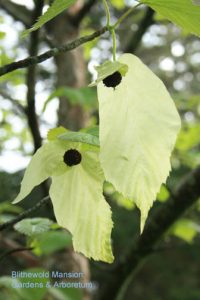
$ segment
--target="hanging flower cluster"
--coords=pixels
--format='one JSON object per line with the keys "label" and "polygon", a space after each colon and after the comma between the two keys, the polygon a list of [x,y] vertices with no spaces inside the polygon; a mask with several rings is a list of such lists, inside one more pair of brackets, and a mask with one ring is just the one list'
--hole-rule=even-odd
{"label": "hanging flower cluster", "polygon": [[81,252],[88,257],[110,263],[114,260],[111,247],[111,231],[113,226],[110,208],[103,195],[103,184],[105,180],[112,184],[124,197],[133,200],[141,211],[141,231],[142,231],[150,208],[155,200],[162,183],[165,183],[171,169],[170,158],[180,127],[180,119],[172,99],[160,79],[135,56],[131,54],[123,54],[118,61],[108,62],[97,68],[98,78],[93,85],[97,85],[99,105],[100,124],[99,135],[93,131],[83,132],[71,132],[61,127],[51,130],[48,135],[48,142],[41,147],[34,155],[25,173],[21,186],[21,191],[13,203],[17,203],[28,195],[34,187],[38,185],[49,177],[53,180],[49,192],[58,224],[71,232],[73,237],[73,244],[75,251]]}

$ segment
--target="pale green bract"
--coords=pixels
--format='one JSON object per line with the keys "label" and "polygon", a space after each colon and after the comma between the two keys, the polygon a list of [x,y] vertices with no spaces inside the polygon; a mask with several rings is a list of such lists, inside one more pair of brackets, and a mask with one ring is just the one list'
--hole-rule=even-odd
{"label": "pale green bract", "polygon": [[198,0],[147,0],[140,0],[140,2],[148,5],[157,12],[161,15],[165,17],[169,20],[182,28],[186,31],[197,35],[200,36],[200,7],[197,7],[200,3]]}
{"label": "pale green bract", "polygon": [[58,136],[59,139],[63,140],[67,140],[76,142],[80,142],[99,147],[99,141],[98,137],[87,133],[81,132],[67,132]]}
{"label": "pale green bract", "polygon": [[[96,260],[100,260],[111,263],[114,259],[111,248],[111,231],[113,226],[110,207],[103,197],[103,187],[104,176],[99,161],[99,154],[98,147],[90,145],[85,147],[84,143],[67,141],[58,139],[58,135],[63,134],[65,130],[61,127],[49,132],[48,136],[49,142],[45,144],[36,152],[27,168],[21,184],[21,191],[13,203],[17,203],[27,196],[35,186],[39,184],[49,177],[53,178],[50,190],[50,196],[52,200],[56,218],[59,225],[69,230],[73,236],[73,244],[75,250],[82,253],[88,257]],[[63,154],[70,149],[75,149],[81,153],[82,159],[80,164],[69,167],[63,161]]]}
{"label": "pale green bract", "polygon": [[120,72],[122,76],[125,76],[128,70],[128,65],[121,63],[118,61],[113,61],[115,62],[110,61],[106,61],[106,62],[99,66],[96,66],[95,68],[98,74],[98,76],[96,80],[88,86],[91,86],[89,87],[95,86],[104,79],[110,75],[118,71],[119,72]]}
{"label": "pale green bract", "polygon": [[129,199],[133,199],[136,204],[141,210],[141,231],[142,231],[150,208],[160,189],[161,184],[165,182],[171,168],[170,163],[170,156],[176,140],[177,134],[180,128],[180,118],[175,107],[174,103],[160,79],[135,56],[131,54],[123,54],[119,60],[122,63],[127,64],[129,68],[127,73],[119,85],[114,88],[104,86],[102,82],[98,84],[98,92],[100,123],[100,159],[106,180],[114,185],[115,189]]}
{"label": "pale green bract", "polygon": [[54,2],[53,3],[43,15],[39,17],[38,21],[33,25],[33,27],[23,32],[22,37],[24,37],[28,35],[29,33],[38,29],[44,25],[46,23],[55,17],[66,9],[72,5],[77,1],[75,0],[54,0]]}

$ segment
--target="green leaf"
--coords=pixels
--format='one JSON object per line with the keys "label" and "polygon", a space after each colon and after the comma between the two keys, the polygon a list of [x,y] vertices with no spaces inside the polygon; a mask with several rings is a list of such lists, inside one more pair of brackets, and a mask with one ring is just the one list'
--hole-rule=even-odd
{"label": "green leaf", "polygon": [[23,32],[22,37],[24,37],[26,36],[33,31],[37,30],[38,29],[44,25],[46,23],[55,17],[66,9],[72,5],[77,1],[75,0],[54,0],[54,2],[53,3],[43,15],[39,17],[38,21],[35,23],[33,27]]}
{"label": "green leaf", "polygon": [[58,136],[68,131],[68,130],[61,126],[59,127],[57,127],[49,130],[47,135],[47,139],[50,141],[57,140]]}
{"label": "green leaf", "polygon": [[99,127],[97,126],[93,126],[91,127],[82,129],[80,132],[75,132],[69,131],[63,127],[59,127],[49,130],[47,137],[47,138],[49,141],[58,140],[58,139],[67,141],[76,142],[86,143],[87,144],[99,147]]}
{"label": "green leaf", "polygon": [[[191,0],[140,0],[140,2],[148,5],[157,12],[162,15],[168,19],[172,22],[179,26],[184,30],[199,36],[200,34],[200,7],[194,5]],[[195,1],[196,3],[197,5],[197,1]]]}
{"label": "green leaf", "polygon": [[41,233],[45,232],[49,230],[52,223],[52,221],[46,218],[26,218],[28,219],[23,219],[23,220],[15,224],[14,227],[19,232],[28,236],[32,236],[37,235]]}
{"label": "green leaf", "polygon": [[74,142],[79,142],[84,143],[95,146],[99,147],[99,140],[97,136],[82,132],[67,132],[58,136],[59,139]]}
{"label": "green leaf", "polygon": [[98,77],[97,78],[94,82],[89,85],[91,87],[96,85],[104,79],[110,75],[118,71],[119,72],[120,72],[122,76],[125,76],[128,70],[128,65],[121,63],[117,61],[111,62],[113,61],[106,61],[105,63],[99,66],[95,67],[98,73]]}
{"label": "green leaf", "polygon": [[161,184],[165,182],[171,168],[170,163],[170,156],[176,140],[177,134],[180,129],[180,118],[175,107],[174,103],[160,79],[135,56],[131,54],[125,54],[120,57],[120,62],[127,64],[129,68],[127,73],[120,83],[115,89],[106,87],[102,82],[98,84],[98,92],[100,123],[100,159],[106,180],[114,185],[115,189],[129,199],[133,199],[141,211],[141,231],[142,231],[150,208],[156,198],[156,194],[159,192]]}
{"label": "green leaf", "polygon": [[13,287],[12,286],[12,278],[9,276],[1,276],[0,279],[0,288],[4,287],[9,288]]}
{"label": "green leaf", "polygon": [[9,201],[5,201],[1,203],[0,204],[0,214],[5,213],[3,212],[7,212],[17,214],[21,213],[23,211],[22,207],[18,206],[13,206]]}
{"label": "green leaf", "polygon": [[189,219],[180,219],[179,221],[174,224],[170,231],[171,233],[189,243],[192,243],[193,241],[193,240],[197,234],[198,233],[200,233],[200,226],[191,220]]}
{"label": "green leaf", "polygon": [[52,200],[55,214],[58,224],[63,227],[68,229],[72,233],[74,250],[82,253],[88,257],[96,260],[100,260],[111,263],[113,261],[113,257],[111,248],[110,239],[112,224],[110,207],[102,195],[102,188],[104,177],[99,162],[98,154],[96,152],[88,151],[82,154],[82,160],[81,164],[72,167],[69,172],[65,172],[59,176],[52,176],[52,184],[50,190],[50,196]]}
{"label": "green leaf", "polygon": [[[14,287],[15,293],[17,289],[18,290],[20,291],[21,297],[18,298],[21,300],[41,300],[45,298],[45,294],[47,293],[47,289],[46,285],[49,280],[50,279],[45,277],[39,278],[41,277],[35,277],[31,278],[27,276],[27,277],[20,278],[21,287],[15,288]],[[28,273],[38,274],[39,273],[47,272],[48,271],[42,268],[32,268],[28,269],[22,270]],[[33,283],[34,286],[35,284],[37,288],[25,288],[21,286],[25,285],[24,286],[31,284],[29,283]],[[37,287],[40,286],[39,288]]]}
{"label": "green leaf", "polygon": [[45,102],[43,108],[43,112],[44,112],[49,102],[53,99],[57,97],[66,97],[66,98],[70,103],[72,105],[76,105],[78,104],[84,107],[87,110],[96,107],[97,99],[97,97],[95,89],[92,89],[88,87],[84,87],[77,89],[78,88],[66,87],[61,87],[52,92]]}
{"label": "green leaf", "polygon": [[71,235],[66,232],[62,231],[47,231],[49,232],[42,233],[35,237],[31,244],[31,247],[34,247],[33,252],[37,255],[49,255],[59,250],[63,249],[72,245],[72,240]]}
{"label": "green leaf", "polygon": [[[34,299],[40,300],[44,299],[45,293],[46,295],[47,289],[46,284],[49,279],[44,277],[44,278],[35,277],[31,278],[28,276],[29,277],[20,278],[20,279],[9,277],[11,276],[2,276],[4,277],[0,277],[0,291],[5,292],[5,296],[4,299],[21,300],[36,300]],[[47,272],[47,270],[40,268],[32,268],[30,269],[24,269],[23,271],[27,273],[34,273],[33,275],[37,273],[40,273]],[[37,288],[33,288],[33,287],[29,288],[26,286],[30,286],[31,283],[34,287],[35,286],[36,284]],[[39,288],[37,287],[40,286]]]}
{"label": "green leaf", "polygon": [[90,126],[92,127],[85,128],[80,131],[83,132],[90,134],[99,138],[99,126]]}
{"label": "green leaf", "polygon": [[53,299],[60,300],[82,300],[84,298],[82,289],[72,288],[61,288],[55,287],[57,288],[52,287],[48,289],[48,295],[49,293],[52,297],[53,295]]}

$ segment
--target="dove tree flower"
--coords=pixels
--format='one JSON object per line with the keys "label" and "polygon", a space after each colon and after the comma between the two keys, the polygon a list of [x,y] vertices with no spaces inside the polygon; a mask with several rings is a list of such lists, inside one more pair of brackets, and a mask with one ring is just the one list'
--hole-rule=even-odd
{"label": "dove tree flower", "polygon": [[34,187],[51,176],[52,182],[49,193],[52,200],[55,214],[58,224],[71,232],[73,237],[73,244],[75,251],[81,252],[90,258],[111,263],[113,259],[111,244],[111,233],[112,227],[111,210],[103,195],[103,184],[104,180],[112,183],[116,190],[123,195],[125,199],[129,199],[137,205],[141,212],[141,233],[149,211],[162,184],[165,183],[171,169],[170,158],[180,127],[180,119],[174,103],[161,80],[135,56],[131,54],[124,54],[116,62],[108,62],[97,68],[98,77],[95,83],[98,93],[100,122],[99,131],[99,136],[90,130],[85,132],[70,132],[63,128],[58,128],[50,131],[48,135],[48,142],[41,147],[33,157],[25,173],[21,186],[21,191],[13,203],[17,203],[29,194]]}
{"label": "dove tree flower", "polygon": [[98,138],[90,134],[69,132],[63,128],[57,128],[49,132],[48,137],[48,142],[43,145],[33,156],[30,163],[27,168],[21,184],[21,190],[17,197],[13,203],[17,203],[26,197],[34,187],[38,185],[50,176],[52,181],[49,193],[53,204],[55,216],[59,225],[67,229],[72,233],[74,250],[82,253],[88,257],[96,260],[100,260],[111,263],[113,260],[110,237],[112,228],[111,210],[102,193],[103,189],[104,175],[99,160],[99,155]]}
{"label": "dove tree flower", "polygon": [[[116,42],[115,29],[130,13],[134,9],[143,3],[148,4],[156,9],[162,4],[161,10],[165,16],[169,9],[164,0],[159,0],[160,4],[156,5],[154,0],[143,0],[120,17],[114,25],[110,24],[110,14],[107,1],[103,0],[107,19],[107,29],[111,34],[113,42],[113,62],[109,61],[97,68],[98,78],[91,86],[97,85],[100,122],[99,139],[88,133],[77,133],[69,132],[62,128],[51,131],[48,137],[49,141],[39,149],[33,157],[25,173],[21,186],[21,190],[14,203],[19,202],[29,194],[34,187],[51,176],[52,182],[49,193],[52,200],[57,223],[66,228],[72,233],[74,249],[83,253],[87,256],[99,260],[109,262],[113,261],[110,239],[112,226],[111,213],[109,205],[105,200],[102,193],[104,180],[112,183],[116,190],[125,197],[133,201],[141,211],[141,233],[150,209],[162,184],[165,183],[171,169],[170,158],[181,124],[179,115],[171,98],[164,85],[156,75],[141,62],[139,58],[131,54],[123,54],[117,62],[116,57]],[[73,1],[63,2],[61,7],[59,1],[55,1],[55,13],[52,5],[43,17],[39,19],[31,30],[35,30],[65,8],[71,5]],[[179,18],[179,10],[177,9],[173,19],[183,27],[189,22]],[[190,13],[194,14],[194,7],[190,5]],[[191,30],[195,29],[192,23]]]}

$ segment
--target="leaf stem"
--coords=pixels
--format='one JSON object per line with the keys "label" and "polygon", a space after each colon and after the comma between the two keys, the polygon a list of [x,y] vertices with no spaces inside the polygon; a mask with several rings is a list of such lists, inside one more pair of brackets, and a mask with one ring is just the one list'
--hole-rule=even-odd
{"label": "leaf stem", "polygon": [[103,2],[106,14],[107,22],[106,27],[108,27],[109,29],[110,25],[110,13],[108,5],[106,0],[103,0]]}
{"label": "leaf stem", "polygon": [[136,6],[132,7],[125,12],[116,22],[114,25],[111,25],[110,22],[111,16],[110,18],[110,13],[108,4],[106,0],[103,0],[104,8],[105,8],[107,23],[106,21],[106,26],[110,33],[111,33],[113,44],[113,51],[112,49],[113,55],[113,61],[116,61],[116,37],[115,30],[124,20],[126,18],[132,13],[132,11],[142,4],[143,3],[138,3]]}
{"label": "leaf stem", "polygon": [[110,30],[112,36],[113,46],[113,61],[116,61],[116,37],[115,30],[113,29]]}
{"label": "leaf stem", "polygon": [[105,0],[103,0],[103,2],[105,9],[107,21],[106,26],[111,34],[113,43],[113,51],[112,49],[113,55],[113,61],[116,61],[116,38],[115,29],[110,23],[110,13],[107,1]]}
{"label": "leaf stem", "polygon": [[28,67],[31,65],[37,64],[42,62],[52,57],[54,57],[60,54],[65,52],[70,51],[90,41],[91,41],[100,36],[109,30],[108,27],[104,27],[91,34],[83,36],[67,44],[56,47],[49,50],[39,55],[35,56],[30,56],[24,59],[10,63],[11,64],[3,65],[0,69],[0,77],[15,70],[16,70]]}

